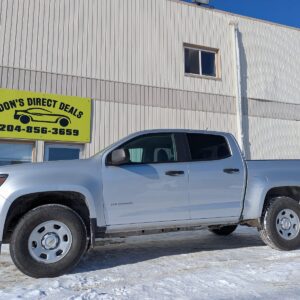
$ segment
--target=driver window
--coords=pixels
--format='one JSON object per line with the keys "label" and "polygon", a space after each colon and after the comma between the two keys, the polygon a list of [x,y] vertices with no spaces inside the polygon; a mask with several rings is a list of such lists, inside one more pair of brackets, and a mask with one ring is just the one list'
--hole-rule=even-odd
{"label": "driver window", "polygon": [[121,148],[129,152],[130,160],[130,164],[145,164],[160,163],[177,162],[177,155],[174,134],[152,134],[150,135],[145,135],[134,139],[125,144]]}

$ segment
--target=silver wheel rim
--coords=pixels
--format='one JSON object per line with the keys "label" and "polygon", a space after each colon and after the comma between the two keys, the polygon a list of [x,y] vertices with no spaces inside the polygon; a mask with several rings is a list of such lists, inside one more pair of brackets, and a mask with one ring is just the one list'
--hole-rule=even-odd
{"label": "silver wheel rim", "polygon": [[59,261],[68,254],[72,244],[72,235],[70,230],[64,223],[57,221],[53,220],[42,223],[36,227],[34,229],[31,233],[28,242],[28,248],[31,255],[36,261],[48,264],[54,263]]}
{"label": "silver wheel rim", "polygon": [[300,230],[299,224],[300,224],[298,215],[292,210],[290,209],[283,209],[285,210],[280,211],[276,219],[276,228],[278,233],[283,239],[287,240],[291,240],[297,237],[299,233],[299,228]]}

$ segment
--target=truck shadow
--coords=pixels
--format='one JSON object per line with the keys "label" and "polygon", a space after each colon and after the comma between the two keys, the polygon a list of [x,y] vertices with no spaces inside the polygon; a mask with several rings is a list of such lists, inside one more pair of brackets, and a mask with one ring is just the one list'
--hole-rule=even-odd
{"label": "truck shadow", "polygon": [[256,247],[265,246],[254,229],[238,230],[238,231],[230,236],[225,237],[217,236],[207,231],[193,232],[184,232],[165,234],[154,236],[145,236],[137,238],[133,238],[112,240],[107,244],[95,248],[89,251],[82,260],[73,273],[80,273],[113,268],[119,266],[137,263],[162,257],[186,254],[191,254],[197,252],[203,252],[207,257],[207,252],[214,251],[220,251],[238,249]]}

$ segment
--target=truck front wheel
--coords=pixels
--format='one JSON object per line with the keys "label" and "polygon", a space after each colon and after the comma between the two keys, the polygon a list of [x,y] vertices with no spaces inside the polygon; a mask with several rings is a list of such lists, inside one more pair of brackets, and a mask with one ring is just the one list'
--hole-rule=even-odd
{"label": "truck front wheel", "polygon": [[217,235],[223,236],[227,236],[234,232],[236,230],[237,226],[238,225],[231,225],[229,226],[221,226],[217,228],[209,228],[209,232],[210,231]]}
{"label": "truck front wheel", "polygon": [[10,244],[10,251],[12,259],[21,272],[29,276],[37,278],[54,277],[64,274],[76,265],[85,251],[87,246],[87,234],[85,225],[80,216],[70,208],[60,205],[52,205],[41,206],[30,211],[20,220],[13,233]]}
{"label": "truck front wheel", "polygon": [[261,225],[259,229],[259,232],[262,239],[266,244],[275,249],[289,251],[294,250],[300,248],[300,206],[298,202],[294,200],[287,197],[277,197],[272,199],[266,207],[265,207],[261,221]]}

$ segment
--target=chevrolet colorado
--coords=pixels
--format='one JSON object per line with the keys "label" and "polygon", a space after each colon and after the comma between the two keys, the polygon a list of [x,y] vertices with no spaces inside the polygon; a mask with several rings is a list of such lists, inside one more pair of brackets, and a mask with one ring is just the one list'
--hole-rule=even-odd
{"label": "chevrolet colorado", "polygon": [[300,247],[300,205],[300,161],[245,161],[235,138],[227,133],[186,130],[151,130],[133,134],[125,138],[86,160],[51,162],[0,167],[0,243],[9,243],[11,256],[15,264],[23,273],[36,278],[58,276],[68,271],[77,264],[89,247],[94,247],[97,241],[109,237],[122,237],[133,235],[153,234],[178,230],[192,230],[206,228],[218,235],[229,235],[240,225],[257,227],[263,241],[272,247],[281,250],[292,250]]}

